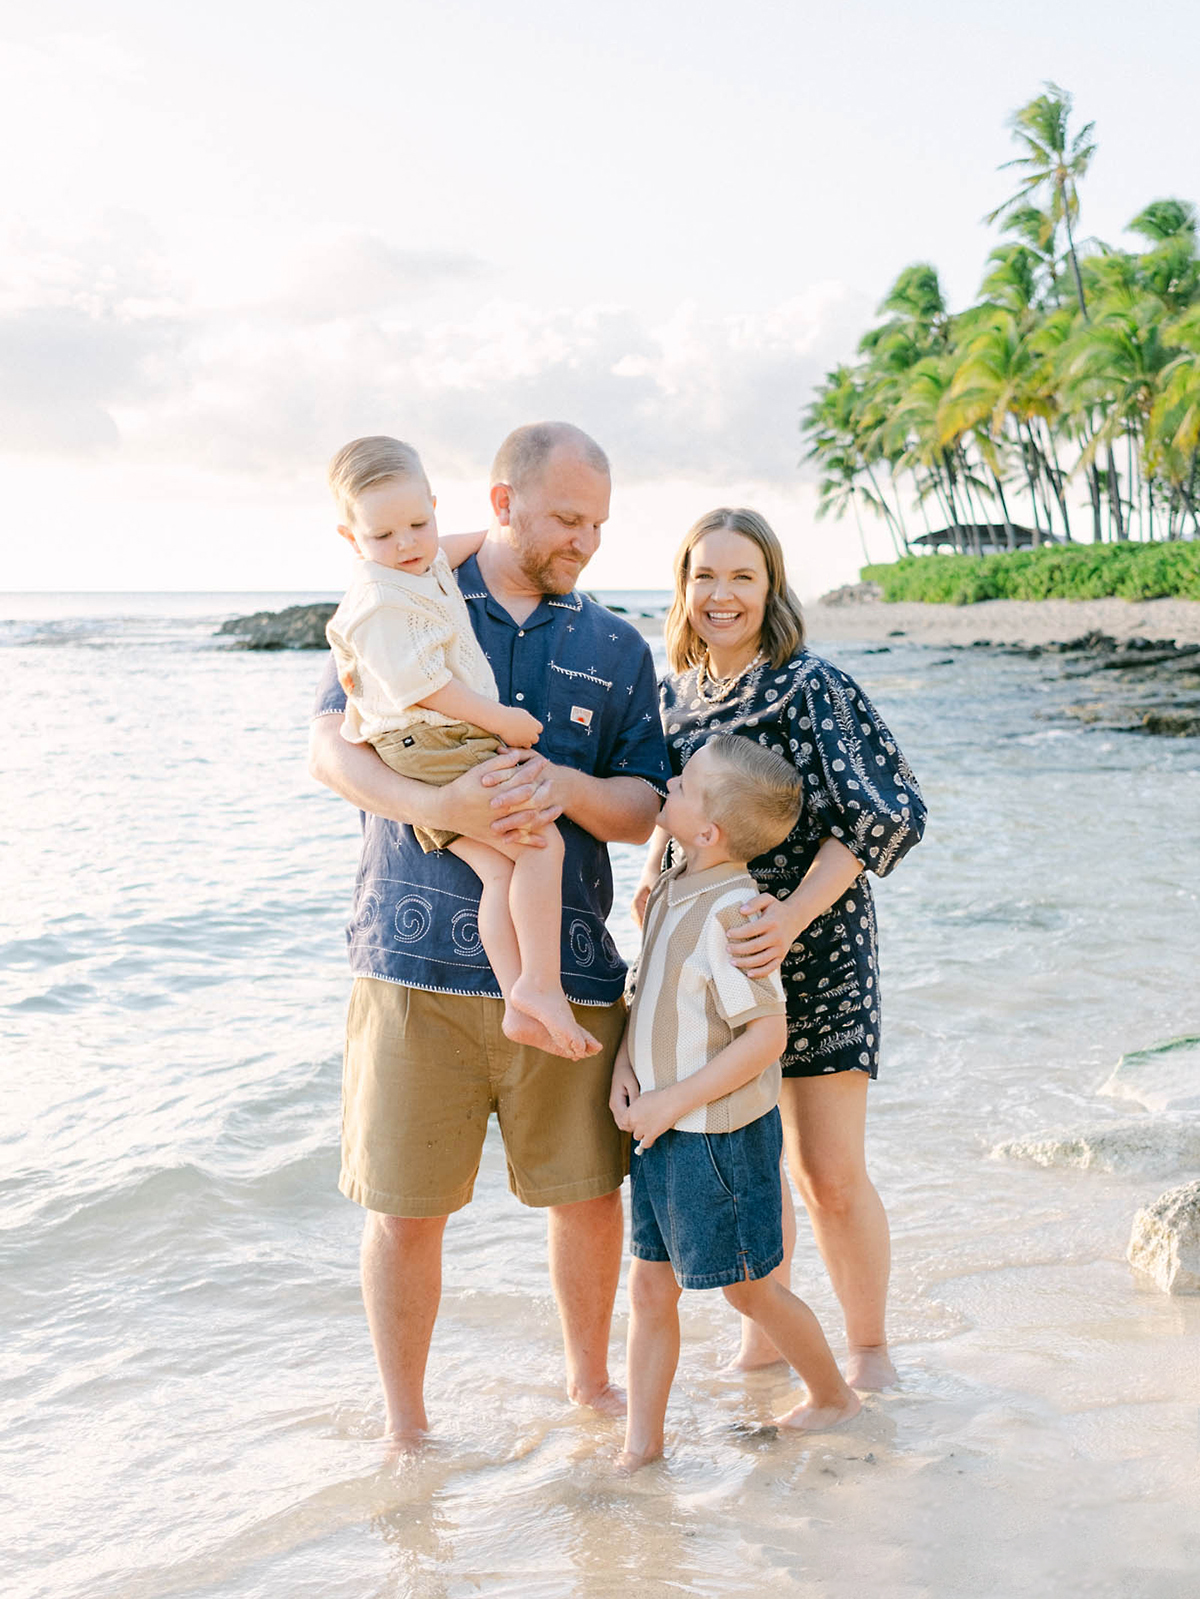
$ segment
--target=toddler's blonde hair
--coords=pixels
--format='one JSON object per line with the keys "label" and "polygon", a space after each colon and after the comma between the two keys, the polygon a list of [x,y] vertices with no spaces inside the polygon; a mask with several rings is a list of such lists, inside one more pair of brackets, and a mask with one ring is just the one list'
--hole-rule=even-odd
{"label": "toddler's blonde hair", "polygon": [[416,478],[429,484],[418,453],[411,445],[387,436],[366,436],[347,443],[332,458],[327,471],[327,480],[341,514],[348,519],[352,518],[360,495],[370,486],[388,479]]}
{"label": "toddler's blonde hair", "polygon": [[763,854],[783,841],[795,826],[802,805],[803,789],[801,776],[791,764],[779,754],[745,737],[720,733],[707,741],[703,747],[708,750],[717,769],[707,772],[702,788],[709,820],[721,828],[731,859],[745,863]]}

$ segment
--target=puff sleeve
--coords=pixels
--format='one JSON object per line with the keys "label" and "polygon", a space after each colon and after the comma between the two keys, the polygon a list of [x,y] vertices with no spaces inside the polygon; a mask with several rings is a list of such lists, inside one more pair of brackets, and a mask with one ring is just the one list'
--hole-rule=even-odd
{"label": "puff sleeve", "polygon": [[897,743],[863,690],[847,674],[817,657],[808,657],[801,670],[799,736],[812,752],[801,768],[806,771],[805,801],[823,835],[836,837],[860,859],[864,867],[882,877],[921,839],[927,813],[916,779]]}
{"label": "puff sleeve", "polygon": [[364,714],[383,715],[399,713],[422,701],[448,683],[452,676],[445,654],[453,632],[450,619],[433,610],[415,605],[410,608],[379,602],[363,609],[343,635],[331,625],[327,634],[338,661],[339,675],[348,670],[353,680],[352,690],[343,675],[343,685],[360,701]]}

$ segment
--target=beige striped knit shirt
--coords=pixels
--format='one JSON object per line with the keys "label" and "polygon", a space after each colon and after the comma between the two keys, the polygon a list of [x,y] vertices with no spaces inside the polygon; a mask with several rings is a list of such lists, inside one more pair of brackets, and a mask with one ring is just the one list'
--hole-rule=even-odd
{"label": "beige striped knit shirt", "polygon": [[[683,863],[666,871],[652,889],[645,912],[642,950],[628,1027],[629,1056],[642,1091],[665,1088],[700,1070],[754,1018],[787,1014],[778,971],[762,979],[750,978],[733,964],[727,952],[726,929],[745,924],[738,907],[760,891],[743,866],[727,863],[685,876]],[[709,1133],[731,1132],[767,1114],[779,1100],[781,1077],[778,1060],[744,1086],[688,1114],[674,1125],[678,1131]]]}

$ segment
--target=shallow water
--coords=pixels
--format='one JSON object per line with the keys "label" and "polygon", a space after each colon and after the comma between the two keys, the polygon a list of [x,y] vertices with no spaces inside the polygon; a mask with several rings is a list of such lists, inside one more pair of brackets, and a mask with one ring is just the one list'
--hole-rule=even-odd
{"label": "shallow water", "polygon": [[[892,1328],[903,1385],[842,1432],[811,1439],[754,1437],[789,1388],[779,1376],[724,1377],[736,1331],[719,1295],[688,1295],[668,1462],[624,1483],[609,1472],[615,1432],[562,1400],[557,1324],[544,1270],[544,1221],[508,1196],[499,1142],[490,1138],[474,1204],[449,1223],[445,1293],[428,1380],[435,1441],[419,1460],[389,1463],[355,1276],[360,1213],[336,1193],[340,1027],[347,986],[341,931],[356,855],[357,817],[306,778],[303,755],[315,656],[238,653],[209,642],[214,619],[273,597],[0,603],[5,814],[0,942],[8,1113],[0,1137],[0,1577],[13,1599],[512,1597],[606,1599],[636,1585],[645,1595],[852,1595],[1098,1594],[1170,1599],[1195,1592],[1200,1299],[1169,1299],[1134,1279],[1123,1258],[1133,1212],[1175,1179],[1034,1168],[988,1158],[1001,1139],[1103,1123],[1130,1111],[1094,1094],[1120,1052],[1200,1028],[1196,862],[1200,742],[1103,735],[1039,718],[1071,695],[1043,664],[971,651],[829,649],[874,695],[921,776],[933,817],[927,840],[878,891],[884,964],[884,1066],[871,1100],[871,1165],[892,1219],[895,1255]],[[840,1343],[835,1305],[811,1243],[802,1235],[796,1284]],[[619,848],[614,936],[629,951],[635,934],[623,914],[640,852]],[[621,1296],[612,1356],[619,1371],[625,1310]]]}

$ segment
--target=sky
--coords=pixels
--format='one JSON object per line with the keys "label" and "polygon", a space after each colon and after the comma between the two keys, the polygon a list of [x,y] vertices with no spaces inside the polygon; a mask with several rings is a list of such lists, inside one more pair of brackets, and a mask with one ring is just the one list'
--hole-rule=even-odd
{"label": "sky", "polygon": [[[946,1],[614,0],[584,9],[552,0],[212,1],[195,8],[144,0],[7,0],[0,24],[0,589],[340,589],[349,571],[324,483],[324,462],[349,437],[386,431],[418,446],[437,494],[443,531],[484,525],[488,464],[504,434],[526,420],[562,417],[591,431],[614,462],[612,520],[585,582],[597,588],[668,587],[672,554],[691,522],[716,504],[753,504],[774,522],[802,597],[855,578],[864,553],[852,520],[819,522],[798,424],[816,381],[853,348],[895,275],[917,259],[937,264],[953,306],[970,301],[997,236],[980,219],[1011,191],[1009,115],[1051,79],[1074,93],[1077,125],[1094,119],[1100,149],[1083,189],[1082,234],[1120,244],[1124,224],[1154,197],[1200,198],[1193,97],[1200,19],[1193,7],[1143,0],[1135,16],[1113,0],[1015,0],[987,9]],[[888,559],[886,532],[868,523],[867,552]]]}

